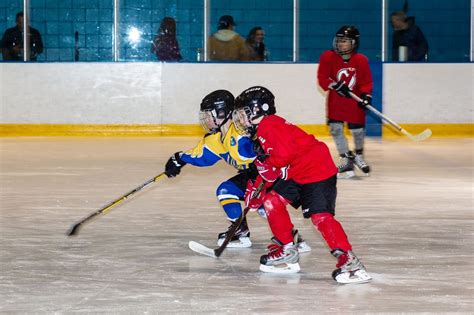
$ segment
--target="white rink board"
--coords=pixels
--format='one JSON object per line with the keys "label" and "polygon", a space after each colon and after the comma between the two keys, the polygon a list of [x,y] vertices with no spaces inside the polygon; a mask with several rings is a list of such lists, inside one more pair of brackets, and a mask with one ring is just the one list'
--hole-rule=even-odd
{"label": "white rink board", "polygon": [[385,114],[394,120],[401,123],[473,123],[473,116],[474,100],[473,96],[474,82],[474,64],[401,64],[384,64],[383,101],[383,110]]}
{"label": "white rink board", "polygon": [[[199,105],[203,96],[216,89],[228,89],[236,95],[246,88],[255,85],[264,85],[275,93],[279,113],[296,124],[325,124],[325,94],[317,88],[316,77],[317,64],[228,64],[164,63],[150,62],[146,63],[40,63],[36,64],[0,63],[1,82],[0,89],[1,115],[0,124],[196,124]],[[384,64],[384,95],[383,102],[384,112],[399,123],[472,123],[474,64]]]}

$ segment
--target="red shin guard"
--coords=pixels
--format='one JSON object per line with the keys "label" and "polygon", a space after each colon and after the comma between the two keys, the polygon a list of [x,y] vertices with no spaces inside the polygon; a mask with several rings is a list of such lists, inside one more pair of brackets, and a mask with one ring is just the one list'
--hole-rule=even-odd
{"label": "red shin guard", "polygon": [[352,250],[352,247],[348,240],[347,236],[341,224],[336,220],[332,214],[328,213],[318,213],[311,215],[312,222],[316,227],[319,231],[329,247],[331,251],[336,249],[340,249],[344,251]]}
{"label": "red shin guard", "polygon": [[270,191],[264,198],[264,207],[266,212],[269,225],[271,230],[273,234],[278,240],[284,244],[287,244],[293,242],[293,233],[292,235],[293,225],[286,207],[288,203],[284,198],[274,191]]}

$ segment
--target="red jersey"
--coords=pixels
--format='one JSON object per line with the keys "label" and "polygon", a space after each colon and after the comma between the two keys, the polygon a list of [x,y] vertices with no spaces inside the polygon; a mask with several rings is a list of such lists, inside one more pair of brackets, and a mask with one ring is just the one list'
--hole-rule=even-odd
{"label": "red jersey", "polygon": [[308,134],[298,127],[288,122],[284,119],[276,115],[263,116],[264,117],[258,126],[257,131],[257,138],[265,152],[269,156],[266,161],[274,167],[284,169],[284,179],[291,179],[300,184],[305,184],[324,180],[337,174],[337,168],[334,163],[326,144],[317,140],[314,136]]}
{"label": "red jersey", "polygon": [[351,58],[346,62],[339,54],[332,50],[323,52],[320,58],[317,74],[318,82],[322,89],[329,92],[327,99],[327,117],[330,119],[344,121],[352,123],[365,124],[365,111],[358,106],[355,100],[343,97],[333,90],[329,89],[330,83],[342,80],[355,94],[359,95],[362,93],[372,94],[373,86],[372,77],[367,57],[365,55],[355,52],[352,53]]}

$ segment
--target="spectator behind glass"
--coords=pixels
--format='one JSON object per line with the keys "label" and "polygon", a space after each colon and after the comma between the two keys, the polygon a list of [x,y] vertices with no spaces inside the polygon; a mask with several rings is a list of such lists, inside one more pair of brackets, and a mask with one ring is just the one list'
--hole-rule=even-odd
{"label": "spectator behind glass", "polygon": [[229,15],[220,16],[218,27],[218,31],[211,36],[210,37],[208,43],[208,56],[209,60],[218,61],[249,61],[249,52],[244,40],[238,33],[234,31],[235,23],[233,17]]}
{"label": "spectator behind glass", "polygon": [[257,26],[251,29],[246,40],[247,47],[249,51],[249,61],[267,61],[267,51],[265,45],[263,41],[264,39],[265,33],[262,27]]}
{"label": "spectator behind glass", "polygon": [[[391,22],[394,30],[392,38],[392,61],[423,61],[427,60],[428,52],[428,43],[421,29],[415,24],[414,17],[407,17],[404,11],[397,11],[391,14]],[[407,54],[406,58],[399,55],[399,46],[403,46],[407,47]]]}
{"label": "spectator behind glass", "polygon": [[163,61],[179,61],[183,58],[180,53],[179,45],[176,38],[176,22],[173,18],[169,17],[165,17],[162,21],[157,35],[153,41],[152,45],[151,50],[157,56],[158,60]]}
{"label": "spectator behind glass", "polygon": [[[23,12],[18,12],[16,15],[16,26],[8,29],[5,32],[2,39],[1,44],[3,60],[10,61],[19,61],[23,60],[23,27],[24,23],[23,18]],[[43,52],[43,44],[41,36],[39,31],[29,26],[30,48],[30,61],[37,61],[37,56]]]}

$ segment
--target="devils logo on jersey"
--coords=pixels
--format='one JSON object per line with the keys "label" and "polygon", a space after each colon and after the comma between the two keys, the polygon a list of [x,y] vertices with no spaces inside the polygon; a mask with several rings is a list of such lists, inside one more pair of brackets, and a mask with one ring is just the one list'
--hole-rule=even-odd
{"label": "devils logo on jersey", "polygon": [[356,79],[356,69],[352,67],[348,67],[350,68],[342,68],[336,73],[337,81],[344,81],[351,90],[353,90],[355,85],[356,85],[357,80]]}

